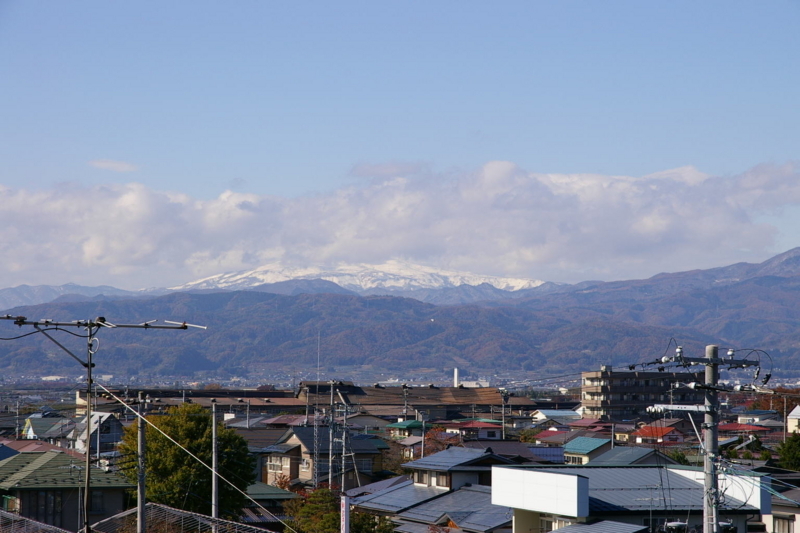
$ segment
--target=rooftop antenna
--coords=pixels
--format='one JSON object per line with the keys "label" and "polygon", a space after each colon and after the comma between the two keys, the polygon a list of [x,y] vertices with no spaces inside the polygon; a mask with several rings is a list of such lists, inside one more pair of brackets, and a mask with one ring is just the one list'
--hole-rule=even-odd
{"label": "rooftop antenna", "polygon": [[[99,347],[99,340],[96,336],[101,328],[112,329],[122,328],[186,330],[190,327],[202,329],[208,328],[183,322],[164,321],[165,325],[156,325],[154,320],[137,324],[116,324],[109,322],[104,316],[93,319],[60,322],[49,319],[31,320],[24,316],[3,315],[0,319],[13,321],[18,327],[27,326],[32,326],[36,332],[41,333],[79,363],[86,369],[87,381],[86,414],[87,425],[85,473],[82,512],[84,533],[91,533],[89,520],[90,502],[90,478],[91,456],[90,452],[91,420],[92,370],[95,365],[92,360]],[[87,341],[87,355],[86,362],[77,356],[47,332],[61,330],[72,327],[83,329],[87,332],[84,337]]]}

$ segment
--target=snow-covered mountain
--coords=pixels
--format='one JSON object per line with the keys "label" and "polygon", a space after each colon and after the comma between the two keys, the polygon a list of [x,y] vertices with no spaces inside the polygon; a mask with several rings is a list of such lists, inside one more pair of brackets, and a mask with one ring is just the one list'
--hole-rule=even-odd
{"label": "snow-covered mountain", "polygon": [[333,268],[314,267],[302,268],[285,267],[279,264],[269,264],[250,270],[216,275],[175,287],[170,290],[227,289],[232,290],[245,289],[260,285],[300,279],[321,279],[335,283],[343,288],[359,292],[379,290],[398,291],[450,288],[464,285],[477,286],[485,283],[502,290],[513,291],[538,287],[545,282],[539,280],[486,276],[460,272],[438,270],[433,268],[392,260],[379,265],[359,264],[338,266]]}

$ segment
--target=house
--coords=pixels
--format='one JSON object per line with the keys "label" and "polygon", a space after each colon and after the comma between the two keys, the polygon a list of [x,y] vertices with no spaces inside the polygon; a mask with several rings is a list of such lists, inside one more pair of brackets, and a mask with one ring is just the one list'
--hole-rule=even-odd
{"label": "house", "polygon": [[[99,453],[114,451],[121,440],[123,435],[123,426],[117,417],[113,413],[97,412],[93,412],[91,418],[91,435],[89,441],[89,453],[98,453],[98,444],[99,446]],[[84,417],[81,422],[75,425],[74,429],[69,433],[68,438],[72,443],[71,447],[82,453],[86,452],[87,431],[86,424],[86,418]]]}
{"label": "house", "polygon": [[787,416],[787,432],[791,433],[796,432],[800,432],[800,405],[793,407],[791,412]]}
{"label": "house", "polygon": [[536,436],[536,444],[556,446],[562,447],[567,443],[576,438],[582,437],[601,438],[608,438],[610,437],[601,433],[585,430],[575,430],[573,431],[558,432],[556,431],[546,431],[542,432]]}
{"label": "house", "polygon": [[548,419],[576,420],[582,418],[580,414],[573,410],[567,409],[536,409],[531,414],[531,419],[535,422],[541,422]]}
{"label": "house", "polygon": [[[704,496],[702,469],[678,465],[660,466],[589,466],[534,466],[526,465],[493,467],[492,503],[513,508],[514,533],[557,530],[579,524],[590,524],[610,521],[639,526],[655,526],[672,521],[687,521],[690,527],[701,527]],[[761,514],[771,514],[771,497],[767,481],[762,483],[762,476],[749,474],[728,474],[720,477],[720,492],[726,495],[719,504],[719,520],[731,522],[742,533],[747,531],[748,523],[760,521]],[[573,529],[573,531],[641,531],[635,528],[623,529],[595,529]]]}
{"label": "house", "polygon": [[781,493],[772,495],[772,513],[764,517],[764,521],[767,527],[766,531],[778,533],[794,533],[797,529],[796,522],[800,521],[800,489],[794,488]]}
{"label": "house", "polygon": [[416,460],[403,465],[403,467],[413,470],[413,481],[417,484],[455,489],[468,483],[486,485],[491,485],[491,466],[497,464],[516,464],[511,460],[496,454],[491,448],[481,449],[474,449],[458,447],[450,447],[442,451]]}
{"label": "house", "polygon": [[591,466],[627,466],[648,464],[653,465],[660,465],[677,464],[677,462],[663,453],[653,448],[632,446],[617,446],[591,459]]}
{"label": "house", "polygon": [[438,528],[474,533],[511,533],[511,510],[505,506],[496,505],[491,502],[491,487],[478,485],[466,485],[458,489],[405,510],[396,514],[393,520],[396,524],[395,531],[399,533],[425,533]]}
{"label": "house", "polygon": [[402,439],[413,436],[422,436],[424,423],[421,421],[411,419],[413,420],[400,421],[395,423],[388,424],[384,427],[388,432],[390,438],[397,439]]}
{"label": "house", "polygon": [[744,424],[733,422],[735,423],[721,424],[718,427],[719,435],[721,438],[753,435],[763,435],[772,431],[770,428],[756,425]]}
{"label": "house", "polygon": [[503,435],[503,429],[500,424],[492,422],[474,421],[460,422],[442,424],[446,432],[452,434],[459,435],[462,440],[474,440],[478,439],[489,440],[500,440]]}
{"label": "house", "polygon": [[579,437],[570,441],[564,445],[564,459],[566,464],[577,464],[579,465],[588,463],[594,458],[602,454],[611,449],[612,439],[585,437]]}
{"label": "house", "polygon": [[554,464],[564,464],[565,461],[564,456],[564,450],[563,446],[538,445],[526,443],[526,445],[529,449],[536,457],[540,458],[542,462]]}
{"label": "house", "polygon": [[296,493],[289,491],[260,482],[257,482],[247,487],[247,495],[253,500],[248,500],[247,506],[243,509],[238,521],[245,524],[256,525],[273,529],[282,529],[282,525],[279,520],[286,518],[283,508],[284,503],[298,497]]}
{"label": "house", "polygon": [[395,442],[402,447],[401,453],[403,458],[412,460],[421,457],[422,453],[422,449],[423,437],[419,436],[411,436]]}
{"label": "house", "polygon": [[467,485],[491,485],[492,466],[498,464],[515,464],[511,460],[495,454],[489,449],[472,449],[456,447],[451,447],[444,450],[402,465],[412,471],[411,475],[412,479],[375,492],[354,498],[351,503],[357,510],[384,516],[394,516],[404,511]]}
{"label": "house", "polygon": [[34,440],[44,440],[43,435],[54,427],[61,427],[65,424],[71,423],[74,428],[74,422],[66,418],[60,417],[44,416],[31,416],[25,419],[21,435],[23,439]]}
{"label": "house", "polygon": [[646,425],[631,433],[631,438],[633,438],[637,444],[679,443],[685,442],[685,435],[677,429],[673,427],[667,427],[659,425]]}
{"label": "house", "polygon": [[741,424],[756,424],[756,423],[768,420],[778,420],[778,412],[773,410],[748,410],[737,414],[737,422]]}
{"label": "house", "polygon": [[[17,513],[27,518],[72,531],[77,531],[82,525],[80,514],[84,484],[84,462],[69,454],[58,451],[41,452],[22,452],[0,462],[0,494],[3,498],[5,510]],[[90,521],[98,521],[125,510],[125,491],[135,487],[115,473],[92,467],[91,476]]]}
{"label": "house", "polygon": [[[270,484],[274,484],[283,477],[288,478],[292,486],[310,486],[314,483],[315,458],[320,462],[315,466],[319,482],[328,482],[330,476],[332,484],[342,485],[345,490],[354,486],[364,485],[373,481],[373,474],[382,470],[382,455],[376,439],[354,439],[345,432],[345,473],[342,477],[342,429],[337,429],[334,433],[334,446],[331,448],[330,431],[328,427],[317,428],[315,437],[315,429],[308,427],[295,427],[284,435],[276,444],[265,447],[260,451],[263,467],[260,481]],[[330,453],[333,448],[332,463]],[[332,467],[332,477],[328,472]]]}
{"label": "house", "polygon": [[485,449],[490,448],[496,454],[510,459],[516,463],[539,462],[548,462],[544,458],[537,455],[533,452],[528,443],[515,441],[477,440],[473,441],[467,441],[462,445],[467,448],[478,449]]}

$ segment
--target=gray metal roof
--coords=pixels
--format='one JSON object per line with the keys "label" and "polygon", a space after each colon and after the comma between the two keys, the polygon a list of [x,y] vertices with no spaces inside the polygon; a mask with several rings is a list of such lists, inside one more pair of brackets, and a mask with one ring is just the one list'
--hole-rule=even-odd
{"label": "gray metal roof", "polygon": [[[282,443],[291,438],[293,433],[302,444],[306,451],[314,451],[314,427],[293,427],[282,440]],[[351,439],[348,434],[347,444],[348,452],[363,454],[378,454],[381,452],[376,445],[375,439]],[[317,436],[320,453],[327,456],[330,440],[330,434],[327,427],[322,430],[317,432]],[[337,430],[334,435],[334,442],[342,436],[341,430]],[[341,448],[341,444],[337,444],[336,447]]]}
{"label": "gray metal roof", "polygon": [[451,447],[444,450],[417,460],[402,465],[403,467],[419,470],[448,471],[471,464],[483,459],[492,458],[494,463],[511,463],[512,461],[491,452],[486,449],[476,449],[457,447]]}
{"label": "gray metal roof", "polygon": [[477,532],[485,532],[510,524],[513,516],[513,510],[508,507],[493,505],[491,501],[491,487],[479,485],[467,486],[416,506],[398,514],[399,518],[405,521],[414,521],[429,524],[440,524],[444,521],[451,520],[462,530]]}
{"label": "gray metal roof", "polygon": [[[649,457],[649,456],[661,453],[651,448],[632,446],[626,446],[624,447],[616,447],[598,456],[590,461],[591,466],[632,465]],[[677,464],[674,460],[665,455],[661,454],[658,457],[662,464]]]}
{"label": "gray metal roof", "polygon": [[[649,467],[594,467],[590,464],[586,466],[572,467],[534,467],[541,471],[582,476],[589,479],[589,505],[591,514],[611,512],[648,511],[652,508],[688,511],[692,510],[703,511],[703,485],[671,472],[668,468]],[[753,513],[760,512],[758,508],[727,496],[720,507],[721,510]]]}
{"label": "gray metal roof", "polygon": [[367,510],[391,513],[397,513],[449,492],[447,488],[417,485],[410,481],[403,483],[375,493],[355,498],[350,502],[354,505]]}
{"label": "gray metal roof", "polygon": [[411,477],[404,475],[386,479],[369,484],[347,490],[345,492],[349,497],[353,498],[369,494],[373,494],[391,487],[410,481]]}
{"label": "gray metal roof", "polygon": [[647,526],[610,521],[601,521],[590,525],[580,524],[569,526],[559,529],[559,533],[642,533],[648,530]]}

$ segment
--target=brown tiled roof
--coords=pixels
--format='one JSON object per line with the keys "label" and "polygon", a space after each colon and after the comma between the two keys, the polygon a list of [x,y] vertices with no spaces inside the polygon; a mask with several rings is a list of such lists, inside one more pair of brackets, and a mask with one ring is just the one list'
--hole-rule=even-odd
{"label": "brown tiled roof", "polygon": [[[498,406],[503,403],[499,390],[495,388],[416,387],[412,387],[405,389],[401,387],[361,387],[344,385],[339,389],[342,395],[352,405],[403,405],[406,400],[411,405],[491,405]],[[330,400],[330,394],[315,394],[311,392],[309,403],[327,404]]]}

